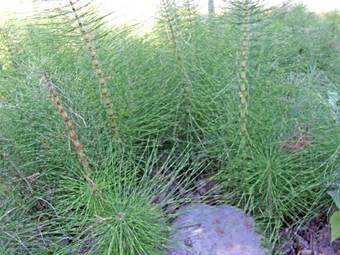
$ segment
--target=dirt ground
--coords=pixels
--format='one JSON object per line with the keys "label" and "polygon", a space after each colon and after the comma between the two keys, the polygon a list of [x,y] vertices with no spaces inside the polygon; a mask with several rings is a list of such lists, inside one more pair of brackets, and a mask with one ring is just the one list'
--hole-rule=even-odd
{"label": "dirt ground", "polygon": [[[330,226],[327,219],[327,213],[328,212],[324,212],[311,220],[297,230],[285,229],[282,234],[283,239],[288,240],[284,242],[282,249],[283,253],[287,255],[340,255],[340,239],[335,240],[331,244],[331,231]],[[335,208],[327,211],[330,212],[335,211]]]}

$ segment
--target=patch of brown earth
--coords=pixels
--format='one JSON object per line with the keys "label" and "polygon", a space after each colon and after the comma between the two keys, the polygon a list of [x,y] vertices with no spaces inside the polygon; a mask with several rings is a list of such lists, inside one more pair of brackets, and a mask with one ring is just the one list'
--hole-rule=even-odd
{"label": "patch of brown earth", "polygon": [[[319,216],[312,219],[303,226],[296,230],[287,229],[286,228],[282,234],[283,239],[289,240],[284,242],[282,249],[283,254],[288,255],[340,255],[340,239],[331,242],[331,228],[328,222],[327,212],[324,214]],[[333,209],[330,211],[334,211]]]}

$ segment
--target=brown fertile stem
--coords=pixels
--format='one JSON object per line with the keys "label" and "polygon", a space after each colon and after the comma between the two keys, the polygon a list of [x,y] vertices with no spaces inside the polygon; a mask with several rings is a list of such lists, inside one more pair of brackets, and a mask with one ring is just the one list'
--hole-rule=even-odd
{"label": "brown fertile stem", "polygon": [[89,161],[83,150],[83,147],[78,138],[75,128],[70,119],[67,113],[64,108],[55,88],[52,82],[46,74],[45,76],[46,82],[50,93],[52,102],[57,109],[59,113],[63,119],[65,125],[68,129],[69,133],[69,138],[76,154],[80,162],[83,166],[85,170],[87,175],[89,174],[90,170]]}
{"label": "brown fertile stem", "polygon": [[239,91],[240,103],[239,107],[240,115],[240,139],[241,137],[240,146],[241,151],[245,148],[246,144],[247,120],[247,98],[248,80],[247,75],[248,65],[249,43],[249,4],[249,0],[243,0],[243,9],[242,32],[242,44],[241,53],[240,76],[240,82]]}
{"label": "brown fertile stem", "polygon": [[69,3],[71,7],[77,22],[80,31],[87,48],[91,57],[92,64],[99,81],[99,87],[103,98],[104,106],[105,107],[107,116],[111,123],[111,128],[113,133],[116,133],[117,127],[116,121],[117,117],[113,109],[113,104],[107,84],[106,79],[99,61],[97,55],[95,47],[92,43],[89,33],[87,32],[83,23],[76,9],[73,1],[69,0]]}

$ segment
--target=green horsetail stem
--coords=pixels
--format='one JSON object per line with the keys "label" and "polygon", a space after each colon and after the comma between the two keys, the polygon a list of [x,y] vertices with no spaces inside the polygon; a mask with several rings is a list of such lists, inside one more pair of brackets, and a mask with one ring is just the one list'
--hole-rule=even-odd
{"label": "green horsetail stem", "polygon": [[243,13],[242,26],[242,41],[241,54],[239,74],[240,76],[239,97],[240,97],[239,111],[240,117],[239,122],[240,120],[240,150],[244,149],[246,145],[247,121],[247,98],[248,80],[247,75],[248,65],[249,43],[249,18],[250,4],[249,0],[243,0],[242,9]]}
{"label": "green horsetail stem", "polygon": [[190,107],[191,104],[190,87],[189,79],[188,75],[186,71],[182,57],[180,54],[176,36],[175,29],[174,24],[173,26],[174,21],[174,17],[172,17],[170,7],[168,1],[164,0],[160,0],[163,7],[165,16],[169,30],[170,37],[173,45],[174,50],[177,63],[178,64],[180,69],[183,76],[183,82],[182,80],[183,86],[183,90],[186,98]]}
{"label": "green horsetail stem", "polygon": [[107,117],[111,123],[111,128],[113,133],[115,134],[117,130],[117,126],[116,122],[117,116],[113,109],[113,104],[107,84],[105,76],[103,72],[99,61],[97,55],[95,47],[91,41],[90,35],[87,31],[75,7],[75,3],[73,1],[69,0],[69,3],[71,7],[77,22],[80,31],[86,46],[91,57],[92,64],[99,81],[99,86],[103,99],[104,106],[106,110]]}

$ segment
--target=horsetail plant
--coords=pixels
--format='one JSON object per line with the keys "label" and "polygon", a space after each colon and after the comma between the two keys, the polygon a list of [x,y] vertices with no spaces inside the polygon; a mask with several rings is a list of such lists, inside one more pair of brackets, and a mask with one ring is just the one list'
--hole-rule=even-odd
{"label": "horsetail plant", "polygon": [[[153,255],[164,254],[171,234],[171,224],[181,206],[198,202],[238,205],[255,217],[261,229],[273,246],[277,246],[280,230],[297,225],[331,203],[326,198],[325,181],[339,169],[336,158],[326,161],[339,147],[339,125],[334,120],[335,113],[324,98],[328,91],[337,91],[339,76],[334,70],[339,64],[337,46],[330,47],[329,39],[338,33],[329,31],[324,23],[306,13],[282,9],[263,15],[258,0],[241,0],[227,1],[236,7],[220,16],[217,11],[211,20],[194,12],[194,0],[182,0],[183,6],[175,6],[175,0],[162,0],[162,18],[160,28],[140,37],[133,31],[114,29],[105,32],[105,38],[93,41],[93,33],[104,35],[98,18],[80,7],[82,0],[70,0],[67,7],[75,20],[70,22],[67,12],[48,20],[45,26],[23,22],[15,30],[15,40],[6,40],[7,34],[0,36],[0,44],[5,46],[5,53],[0,53],[0,99],[6,102],[0,109],[0,254],[78,254]],[[106,67],[99,52],[108,52],[110,61],[117,71],[114,78],[115,83],[129,85],[118,87],[111,99],[108,88],[110,84],[104,74]],[[41,63],[53,70],[53,77],[44,76],[56,112],[38,84],[41,79]],[[109,121],[113,131],[124,138],[123,150],[115,150],[115,143],[104,130]],[[89,64],[102,95],[106,114],[96,114],[100,106],[93,86],[93,78],[89,71]],[[211,185],[218,188],[221,183],[225,189],[210,195],[205,180],[216,173],[216,178]],[[73,100],[61,95],[55,79],[69,85],[67,89]],[[76,127],[78,115],[73,118],[71,109],[81,112],[85,128],[81,130]],[[85,61],[76,45],[79,36],[91,61]],[[299,62],[304,68],[295,68],[295,53],[302,49]],[[3,152],[9,155],[22,172],[18,174]],[[23,192],[26,178],[30,183],[32,192]],[[66,148],[65,136],[72,149],[72,153],[65,153]],[[73,26],[81,32],[74,39]],[[310,33],[316,25],[321,28],[317,33]],[[192,103],[189,114],[186,107],[187,101]],[[119,120],[114,113],[113,109],[119,109]],[[169,38],[166,43],[163,34],[168,32]],[[237,21],[233,23],[233,14],[237,15]],[[84,149],[82,141],[90,146]],[[62,116],[63,122],[55,119]],[[195,132],[197,137],[189,136]],[[307,22],[295,22],[302,19]],[[305,133],[300,127],[306,127]]]}
{"label": "horsetail plant", "polygon": [[117,133],[117,115],[113,108],[113,104],[108,87],[107,86],[106,76],[105,76],[98,58],[95,46],[90,33],[86,28],[84,23],[82,20],[81,15],[79,15],[74,2],[72,0],[68,0],[76,20],[83,39],[89,53],[91,57],[92,64],[99,82],[99,87],[103,98],[104,108],[105,106],[107,116],[111,124],[112,133],[115,134]]}
{"label": "horsetail plant", "polygon": [[178,37],[177,33],[178,29],[177,20],[175,10],[176,12],[176,8],[175,3],[169,0],[161,0],[161,5],[166,22],[168,27],[168,31],[175,55],[176,59],[178,65],[183,78],[182,79],[183,89],[188,109],[186,110],[190,113],[191,104],[190,85],[190,80],[187,71],[185,67],[183,58],[180,52],[180,49],[178,43]]}

